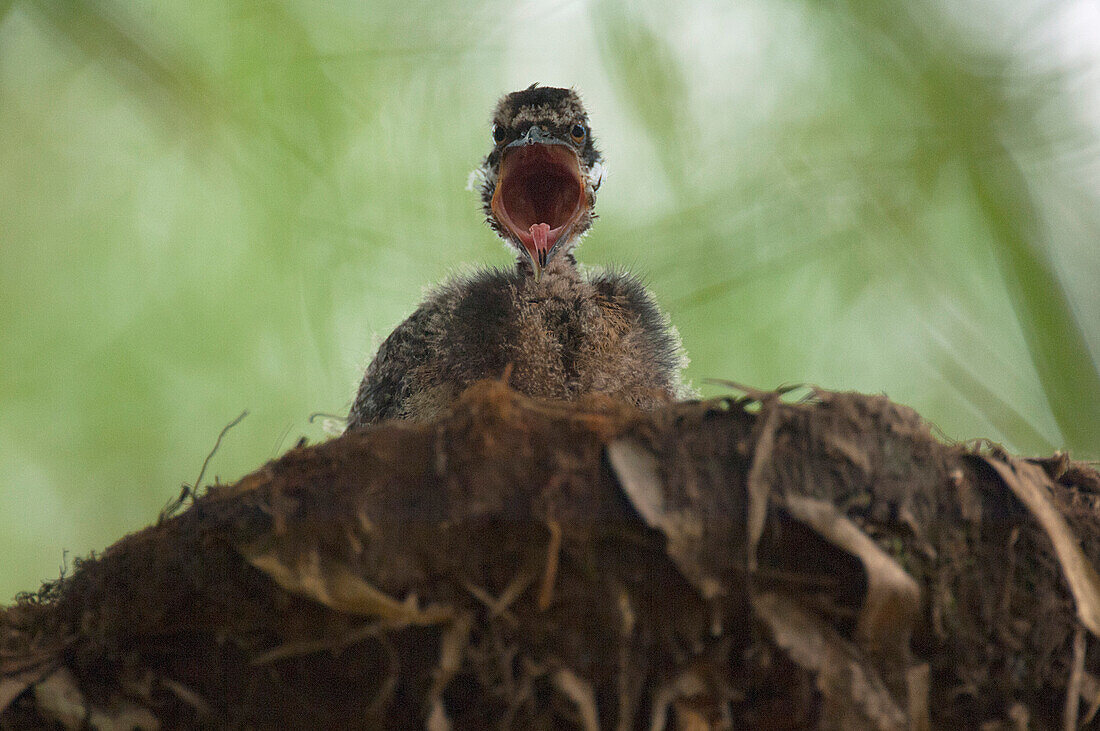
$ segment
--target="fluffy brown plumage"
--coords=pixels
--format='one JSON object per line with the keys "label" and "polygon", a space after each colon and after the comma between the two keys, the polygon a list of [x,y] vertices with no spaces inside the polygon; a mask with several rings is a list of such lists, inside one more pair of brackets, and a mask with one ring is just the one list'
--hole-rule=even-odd
{"label": "fluffy brown plumage", "polygon": [[465,388],[476,380],[501,377],[510,365],[510,386],[533,396],[569,401],[587,393],[602,393],[648,409],[686,394],[680,375],[685,362],[676,333],[640,281],[628,273],[611,271],[585,276],[579,271],[571,251],[592,224],[595,195],[602,178],[602,165],[579,98],[573,90],[533,86],[502,98],[493,117],[494,145],[479,171],[482,202],[490,226],[518,252],[517,266],[511,270],[487,270],[442,284],[383,342],[365,374],[348,418],[348,429],[392,418],[426,421],[442,413]]}

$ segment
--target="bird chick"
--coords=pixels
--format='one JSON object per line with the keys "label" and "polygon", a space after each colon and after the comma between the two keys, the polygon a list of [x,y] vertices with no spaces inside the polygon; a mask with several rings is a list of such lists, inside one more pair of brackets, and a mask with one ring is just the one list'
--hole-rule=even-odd
{"label": "bird chick", "polygon": [[367,369],[348,417],[349,429],[392,418],[425,421],[439,416],[472,382],[509,373],[510,386],[531,396],[566,401],[591,393],[602,393],[647,409],[689,394],[680,377],[686,361],[676,333],[640,280],[617,270],[582,275],[572,251],[593,223],[596,193],[602,181],[603,169],[584,108],[575,90],[534,86],[502,97],[492,119],[492,149],[475,174],[488,224],[518,256],[514,269],[489,269],[449,281],[430,292],[419,308],[387,337]]}

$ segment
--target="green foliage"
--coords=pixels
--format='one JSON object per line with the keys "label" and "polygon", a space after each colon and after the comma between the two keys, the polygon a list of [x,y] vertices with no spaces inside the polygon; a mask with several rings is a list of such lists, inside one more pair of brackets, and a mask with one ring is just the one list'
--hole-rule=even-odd
{"label": "green foliage", "polygon": [[920,410],[951,438],[992,437],[1023,453],[1068,448],[1078,457],[1100,457],[1100,305],[1096,166],[1097,130],[1079,80],[1100,68],[1100,53],[1067,58],[1053,39],[1073,28],[1040,3],[1000,14],[983,3],[823,2],[646,4],[601,0],[558,7],[498,3],[200,0],[176,5],[117,0],[16,0],[0,6],[0,416],[0,597],[52,576],[65,548],[80,555],[148,522],[195,474],[222,427],[246,407],[253,414],[227,435],[210,468],[227,481],[277,455],[301,436],[325,438],[311,412],[344,413],[374,345],[414,307],[424,286],[466,266],[508,263],[463,183],[488,146],[487,115],[499,94],[534,82],[577,86],[587,101],[610,168],[599,202],[601,219],[579,253],[586,262],[643,271],[684,337],[694,381],[724,377],[766,388],[793,381],[887,394]]}

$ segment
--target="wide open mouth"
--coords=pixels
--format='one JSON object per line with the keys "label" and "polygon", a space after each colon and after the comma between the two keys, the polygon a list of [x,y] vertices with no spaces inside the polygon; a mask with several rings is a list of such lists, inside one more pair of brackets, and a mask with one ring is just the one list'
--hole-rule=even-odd
{"label": "wide open mouth", "polygon": [[496,218],[527,251],[538,274],[545,265],[554,247],[570,230],[585,210],[585,191],[576,153],[564,144],[527,144],[506,152],[491,207]]}

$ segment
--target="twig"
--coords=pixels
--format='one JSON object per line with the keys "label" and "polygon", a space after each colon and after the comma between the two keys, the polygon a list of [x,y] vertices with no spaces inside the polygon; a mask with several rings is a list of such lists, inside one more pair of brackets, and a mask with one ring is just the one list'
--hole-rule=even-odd
{"label": "twig", "polygon": [[158,524],[172,517],[189,499],[193,500],[198,490],[210,462],[218,450],[223,439],[230,429],[236,426],[250,413],[246,410],[223,428],[219,434],[213,447],[205,458],[196,481],[190,486],[185,483],[181,486],[180,494],[164,506],[158,518]]}
{"label": "twig", "polygon": [[538,606],[541,611],[545,611],[549,606],[552,600],[554,586],[558,571],[562,538],[562,529],[560,523],[555,520],[551,520],[546,523],[551,535],[548,545],[547,561],[538,598]]}
{"label": "twig", "polygon": [[253,666],[260,666],[291,657],[298,657],[326,651],[330,651],[335,654],[368,638],[380,636],[387,628],[387,623],[380,621],[373,621],[355,628],[339,636],[320,640],[292,642],[280,645],[257,656],[250,661]]}
{"label": "twig", "polygon": [[1065,731],[1077,731],[1078,725],[1078,716],[1081,699],[1081,691],[1086,650],[1085,628],[1079,624],[1074,635],[1073,648],[1074,652],[1071,673],[1067,684],[1063,727]]}
{"label": "twig", "polygon": [[765,470],[770,469],[779,425],[780,406],[777,395],[767,393],[761,403],[763,422],[756,443],[750,469],[746,480],[748,505],[746,522],[747,526],[746,556],[748,571],[755,571],[757,564],[757,547],[762,536],[768,508],[771,489],[771,481],[765,478]]}
{"label": "twig", "polygon": [[223,428],[219,434],[213,447],[202,464],[199,475],[193,485],[193,491],[197,491],[204,476],[210,462],[213,457],[217,452],[223,439],[228,432],[237,425],[248,415],[248,411],[244,410],[241,414]]}

